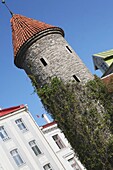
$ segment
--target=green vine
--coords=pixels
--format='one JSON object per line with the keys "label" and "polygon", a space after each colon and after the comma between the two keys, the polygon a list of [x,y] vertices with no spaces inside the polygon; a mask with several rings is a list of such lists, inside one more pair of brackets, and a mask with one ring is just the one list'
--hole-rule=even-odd
{"label": "green vine", "polygon": [[39,96],[47,112],[51,114],[53,118],[57,121],[58,125],[64,133],[74,150],[80,160],[87,170],[113,170],[113,110],[112,99],[106,87],[102,81],[96,76],[94,80],[90,81],[85,85],[79,84],[81,83],[76,83],[72,82],[68,84],[65,84],[60,80],[56,77],[51,80],[51,83],[47,84],[40,88],[37,86],[37,82],[32,79],[33,86],[35,87],[35,91]]}

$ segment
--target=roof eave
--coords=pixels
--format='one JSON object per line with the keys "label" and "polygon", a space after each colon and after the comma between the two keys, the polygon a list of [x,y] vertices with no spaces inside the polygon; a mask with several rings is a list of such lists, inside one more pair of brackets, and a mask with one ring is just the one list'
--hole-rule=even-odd
{"label": "roof eave", "polygon": [[22,68],[21,62],[22,64],[24,59],[23,57],[26,51],[34,42],[43,37],[50,34],[61,34],[64,38],[64,32],[61,28],[57,27],[51,27],[53,28],[49,28],[42,31],[34,35],[23,44],[18,51],[16,55],[15,57],[14,55],[14,61],[15,65],[19,68]]}

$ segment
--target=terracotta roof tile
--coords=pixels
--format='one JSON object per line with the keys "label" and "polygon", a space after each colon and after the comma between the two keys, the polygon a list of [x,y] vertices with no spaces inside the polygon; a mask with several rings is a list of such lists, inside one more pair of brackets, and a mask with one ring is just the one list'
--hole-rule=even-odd
{"label": "terracotta roof tile", "polygon": [[33,37],[35,35],[41,32],[42,31],[52,28],[58,28],[51,25],[29,18],[26,17],[21,15],[15,14],[11,19],[12,32],[13,47],[14,49],[14,57],[16,57],[16,56],[23,44]]}

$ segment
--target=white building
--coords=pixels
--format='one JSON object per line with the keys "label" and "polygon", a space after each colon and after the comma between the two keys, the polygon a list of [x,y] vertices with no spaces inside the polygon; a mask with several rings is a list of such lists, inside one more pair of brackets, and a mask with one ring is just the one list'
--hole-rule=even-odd
{"label": "white building", "polygon": [[55,122],[47,124],[48,125],[43,126],[40,128],[36,123],[29,112],[27,106],[23,105],[13,107],[1,110],[0,111],[0,170],[73,170],[73,169],[77,170],[81,170],[83,169],[80,163],[74,157],[74,153],[70,148],[69,144],[64,136],[57,127],[57,125]]}
{"label": "white building", "polygon": [[47,123],[46,125],[42,126],[42,128],[41,129],[44,135],[49,142],[52,148],[62,163],[65,168],[68,169],[66,168],[67,166],[69,170],[84,170],[84,167],[83,166],[77,158],[68,141],[65,137],[64,135],[58,127],[56,122],[50,122],[45,114],[43,114],[42,117],[44,117]]}

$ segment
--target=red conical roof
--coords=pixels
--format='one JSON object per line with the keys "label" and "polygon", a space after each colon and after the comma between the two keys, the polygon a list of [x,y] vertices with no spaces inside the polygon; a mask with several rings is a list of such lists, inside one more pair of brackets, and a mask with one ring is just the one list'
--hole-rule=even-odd
{"label": "red conical roof", "polygon": [[[39,33],[44,31],[45,30],[53,28],[57,28],[59,29],[58,27],[55,27],[51,25],[47,24],[43,22],[38,21],[30,18],[28,18],[24,16],[16,14],[15,13],[11,19],[12,32],[12,36],[14,52],[14,56],[15,58],[17,54],[22,46],[33,37]],[[62,33],[63,34],[62,30],[60,29],[60,30]]]}

